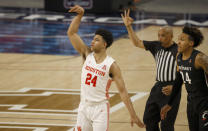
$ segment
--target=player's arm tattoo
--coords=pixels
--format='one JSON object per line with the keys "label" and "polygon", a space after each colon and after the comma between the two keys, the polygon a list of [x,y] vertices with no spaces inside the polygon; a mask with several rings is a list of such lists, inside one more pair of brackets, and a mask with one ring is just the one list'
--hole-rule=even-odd
{"label": "player's arm tattoo", "polygon": [[198,62],[199,64],[203,69],[206,73],[208,76],[208,56],[207,56],[204,54],[199,54],[198,58]]}

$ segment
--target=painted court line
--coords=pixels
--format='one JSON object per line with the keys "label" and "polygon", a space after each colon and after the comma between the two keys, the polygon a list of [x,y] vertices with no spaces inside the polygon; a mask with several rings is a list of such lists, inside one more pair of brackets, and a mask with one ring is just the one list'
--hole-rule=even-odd
{"label": "painted court line", "polygon": [[[44,90],[57,91],[79,91],[80,93],[80,89],[61,89],[47,88],[23,88],[18,91],[24,91],[37,90]],[[109,93],[120,93],[117,91],[109,91]],[[138,90],[137,92],[135,91],[128,91],[128,93],[138,93]],[[0,90],[0,92],[1,92],[1,91]],[[11,91],[10,90],[10,92],[11,92]]]}
{"label": "painted court line", "polygon": [[[65,113],[65,114],[53,113],[43,113],[25,112],[0,112],[0,114],[13,114],[36,115],[61,116],[72,116],[76,117],[78,115],[76,114],[66,114],[67,113],[77,113],[77,109],[71,110],[59,110],[41,109],[23,109],[28,105],[24,104],[0,104],[0,106],[6,106],[10,107],[9,110],[13,110],[30,111],[35,111],[54,112],[61,112]],[[68,126],[73,127],[76,125],[72,124],[57,124],[39,123],[28,123],[10,122],[0,122],[0,124],[5,124],[28,125],[38,125],[57,126]],[[45,92],[41,94],[8,94],[9,95],[9,96],[14,95],[21,95],[19,96],[25,95],[29,95],[44,96],[42,95],[48,96],[54,94],[67,94],[80,95],[80,93],[62,92]],[[15,92],[26,92],[32,90],[45,90],[62,91],[79,91],[81,90],[73,89],[51,89],[35,88],[37,89],[29,88],[24,88]],[[138,92],[133,96],[131,98],[132,102],[133,102],[143,97],[149,93],[145,92]],[[110,113],[116,112],[118,110],[124,107],[125,106],[123,102],[120,102],[120,103],[110,108]],[[44,131],[48,129],[44,128],[38,128],[28,127],[24,127],[24,129],[33,129],[33,131]],[[15,128],[15,126],[0,126],[0,128],[7,128],[5,127],[11,128]],[[3,95],[5,95],[6,97],[7,94],[2,94],[0,94],[0,96]],[[74,129],[72,128],[67,131],[71,131]],[[119,92],[113,91],[113,93],[117,93]],[[111,98],[114,94],[110,94]],[[23,129],[22,127],[17,127],[16,125],[17,128],[21,128]]]}
{"label": "painted court line", "polygon": [[[29,111],[36,111],[51,112],[55,112],[72,113],[77,113],[77,109],[71,110],[58,110],[42,109],[22,109],[28,105],[26,105],[20,104],[16,105],[0,104],[0,106],[10,106],[12,107],[8,109],[10,110],[14,110]],[[0,96],[49,96],[53,94],[65,94],[80,95],[80,93],[68,92],[44,92],[40,94],[0,94]],[[77,89],[53,89],[37,88],[24,88],[17,91],[15,92],[24,92],[32,90],[45,90],[62,91],[81,91]],[[136,95],[135,95],[131,97],[132,102],[133,102],[138,99],[139,99],[144,96],[148,94],[147,92],[137,92]],[[112,107],[111,106],[110,112],[112,113],[116,111],[125,106],[123,102],[120,102],[120,103]],[[110,94],[110,97],[114,96],[112,95],[114,94]],[[49,114],[47,113],[42,113],[45,114]],[[113,92],[116,93],[116,91]]]}
{"label": "painted court line", "polygon": [[28,105],[15,105],[12,107],[8,109],[11,110],[15,110],[28,111],[36,111],[49,112],[57,112],[70,113],[77,113],[77,111],[76,110],[78,109],[73,110],[57,110],[43,109],[22,109]]}
{"label": "painted court line", "polygon": [[12,114],[16,115],[14,114],[21,115],[38,115],[51,116],[62,116],[71,117],[75,117],[78,115],[76,114],[68,114],[64,113],[66,114],[52,113],[37,113],[31,112],[33,113],[29,112],[0,112],[0,114]]}
{"label": "painted court line", "polygon": [[33,122],[35,123],[31,123],[23,122],[25,123],[17,122],[0,122],[0,124],[4,124],[15,125],[13,124],[18,125],[32,125],[45,126],[61,126],[72,127],[76,125],[74,124],[61,124],[55,123],[57,124],[43,123],[37,123]]}
{"label": "painted court line", "polygon": [[48,128],[36,127],[27,127],[13,126],[0,126],[0,128],[4,128],[17,129],[35,129],[32,131],[44,131],[48,130]]}
{"label": "painted court line", "polygon": [[0,94],[0,96],[49,96],[55,94],[62,94],[75,95],[80,95],[80,93],[68,92],[42,92],[44,93],[36,94]]}
{"label": "painted court line", "polygon": [[[130,98],[132,102],[133,102],[147,95],[149,93],[145,92],[138,92],[138,93]],[[110,113],[116,112],[118,110],[124,107],[125,106],[123,102],[120,102],[120,103],[116,105],[111,108],[110,109]]]}
{"label": "painted court line", "polygon": [[[63,112],[63,114],[57,113],[44,113],[26,112],[0,112],[0,114],[17,114],[22,115],[20,114],[29,115],[33,115],[58,116],[71,116],[75,117],[78,115],[76,114],[67,114],[70,113],[77,113],[77,109],[71,110],[60,110],[42,109],[23,109],[28,105],[24,104],[0,104],[0,106],[6,106],[10,107],[9,110],[30,111],[34,111],[51,112]],[[0,94],[1,95],[9,96],[13,95],[17,95],[21,96],[28,95],[45,96],[48,96],[54,94],[67,94],[80,95],[80,93],[68,92],[43,92],[45,93],[37,94]],[[26,92],[32,90],[42,90],[59,91],[81,91],[77,89],[53,89],[35,88],[24,88],[17,91],[15,92]],[[149,93],[145,92],[138,92],[133,96],[131,98],[132,102],[133,102],[143,97]],[[118,110],[124,107],[125,106],[123,102],[120,102],[120,103],[110,108],[110,113],[116,112]],[[29,124],[34,125],[39,125],[39,123],[26,123],[27,126]],[[119,92],[113,91],[113,93],[117,93]],[[114,94],[110,94],[111,98]],[[9,92],[11,92],[10,90]],[[1,121],[0,123],[2,123]]]}
{"label": "painted court line", "polygon": [[[12,93],[10,92],[14,93],[12,92],[17,93],[23,93],[33,90],[41,90],[48,91],[46,90],[53,91],[69,91],[76,92],[80,92],[80,89],[61,89],[47,88],[24,88],[20,89],[16,91],[0,91],[0,93]],[[108,93],[120,93],[117,91],[111,91]],[[130,91],[127,93],[137,93],[139,92],[134,92]]]}
{"label": "painted court line", "polygon": [[[71,110],[57,110],[43,109],[22,109],[28,105],[24,104],[0,104],[0,108],[1,106],[4,107],[8,107],[6,106],[11,107],[7,110],[13,110],[28,111],[35,111],[50,112],[56,112],[71,113],[77,113],[77,109]],[[49,114],[47,113],[42,113],[45,114]],[[57,113],[53,113],[51,114],[55,114]],[[28,113],[27,111],[26,113]]]}

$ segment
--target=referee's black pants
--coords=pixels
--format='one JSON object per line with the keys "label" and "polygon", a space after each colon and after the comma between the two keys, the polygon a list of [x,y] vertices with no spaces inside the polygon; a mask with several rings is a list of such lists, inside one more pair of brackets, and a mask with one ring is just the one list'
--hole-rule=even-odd
{"label": "referee's black pants", "polygon": [[[178,111],[180,102],[181,94],[181,92],[179,93],[173,103],[172,109],[168,112],[167,117],[166,119],[161,121],[160,114],[161,109],[166,103],[167,105],[170,96],[167,96],[162,93],[162,88],[167,85],[171,85],[174,83],[172,82],[156,82],[154,86],[151,90],[150,95],[146,103],[145,111],[144,112],[143,120],[146,126],[146,131],[160,131],[160,130],[161,127],[161,131],[174,131],[174,125]],[[161,122],[160,124],[160,128],[159,127],[159,122]]]}

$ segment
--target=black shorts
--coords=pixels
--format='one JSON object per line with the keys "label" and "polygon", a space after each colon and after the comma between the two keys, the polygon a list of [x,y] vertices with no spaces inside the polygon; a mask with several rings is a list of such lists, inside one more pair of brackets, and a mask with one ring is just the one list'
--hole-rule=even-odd
{"label": "black shorts", "polygon": [[[200,102],[200,106],[197,106],[196,101],[188,101],[187,106],[187,114],[189,126],[190,131],[208,131],[208,99],[206,99]],[[201,108],[196,108],[199,107]]]}
{"label": "black shorts", "polygon": [[[145,124],[152,123],[156,123],[160,122],[160,111],[163,106],[168,103],[170,96],[167,96],[162,93],[162,89],[164,86],[171,85],[174,83],[172,82],[156,82],[152,89],[151,90],[150,95],[146,103],[146,105],[143,120]],[[171,111],[168,112],[168,116],[166,117],[171,117],[165,120],[171,124],[169,125],[174,124],[178,111],[179,105],[180,105],[181,91],[177,96],[173,103],[173,107],[172,107]]]}

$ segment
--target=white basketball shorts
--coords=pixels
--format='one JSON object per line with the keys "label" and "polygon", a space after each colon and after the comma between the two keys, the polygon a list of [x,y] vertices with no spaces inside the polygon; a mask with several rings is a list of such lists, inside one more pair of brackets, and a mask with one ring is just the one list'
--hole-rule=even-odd
{"label": "white basketball shorts", "polygon": [[74,127],[74,131],[108,131],[109,125],[109,103],[105,103],[107,102],[99,104],[93,105],[89,105],[84,103],[80,103],[78,110],[77,123],[75,129]]}

